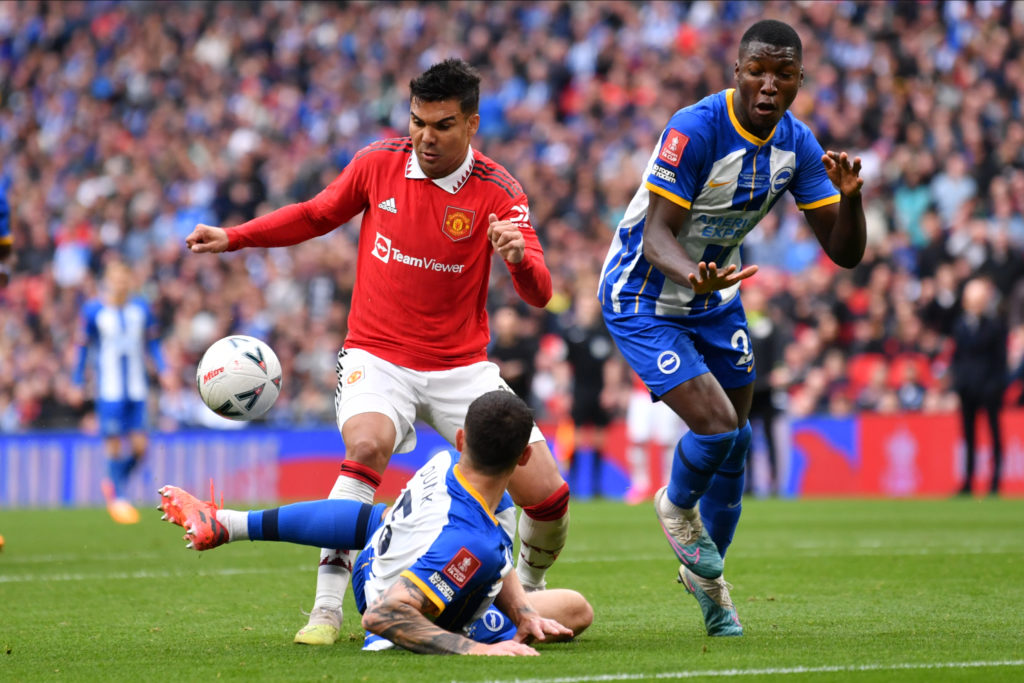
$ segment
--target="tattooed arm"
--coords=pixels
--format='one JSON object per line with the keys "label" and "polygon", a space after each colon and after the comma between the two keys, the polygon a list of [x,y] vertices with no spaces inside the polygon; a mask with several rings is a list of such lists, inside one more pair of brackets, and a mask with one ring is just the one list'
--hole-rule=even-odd
{"label": "tattooed arm", "polygon": [[480,643],[434,625],[427,617],[439,615],[439,609],[413,582],[401,576],[397,582],[388,589],[374,605],[368,607],[362,618],[363,628],[383,637],[403,648],[414,652],[426,654],[527,655],[537,655],[536,650],[519,642],[507,641],[491,645]]}

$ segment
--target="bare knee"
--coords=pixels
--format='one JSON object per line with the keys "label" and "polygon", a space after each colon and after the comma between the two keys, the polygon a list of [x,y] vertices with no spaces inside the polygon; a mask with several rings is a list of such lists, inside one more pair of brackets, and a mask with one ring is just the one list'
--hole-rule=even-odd
{"label": "bare knee", "polygon": [[570,599],[569,615],[567,618],[570,623],[563,624],[573,631],[574,636],[578,636],[590,626],[593,622],[594,615],[593,608],[583,595],[575,591],[570,591],[573,595]]}
{"label": "bare knee", "polygon": [[529,601],[541,616],[555,620],[573,631],[573,636],[577,636],[584,631],[592,624],[594,615],[592,606],[581,593],[570,589],[549,589],[528,594]]}
{"label": "bare knee", "polygon": [[661,399],[683,419],[695,434],[706,435],[722,434],[734,431],[740,426],[737,410],[732,399],[709,372],[685,382],[666,393]]}
{"label": "bare knee", "polygon": [[378,473],[383,473],[387,468],[392,452],[391,444],[373,435],[365,434],[346,442],[346,459],[371,468]]}
{"label": "bare knee", "polygon": [[350,417],[342,427],[342,437],[346,447],[346,459],[371,468],[381,474],[386,470],[396,442],[396,431],[394,423],[386,415],[375,413],[366,413]]}

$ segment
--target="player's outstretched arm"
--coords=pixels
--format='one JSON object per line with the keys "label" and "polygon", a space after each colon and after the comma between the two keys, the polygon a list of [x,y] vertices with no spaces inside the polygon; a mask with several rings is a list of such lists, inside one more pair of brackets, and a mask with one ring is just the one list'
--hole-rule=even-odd
{"label": "player's outstretched arm", "polygon": [[391,586],[374,605],[368,607],[362,618],[363,628],[383,637],[403,648],[414,652],[426,654],[525,655],[537,655],[536,650],[518,642],[508,641],[491,645],[476,642],[461,635],[436,626],[426,616],[438,614],[436,606],[413,582],[401,576],[396,584]]}
{"label": "player's outstretched arm", "polygon": [[644,257],[669,279],[678,284],[692,289],[701,294],[724,289],[755,274],[758,266],[749,266],[738,272],[734,264],[720,272],[715,263],[694,262],[677,240],[678,233],[690,215],[690,210],[651,192],[644,228]]}
{"label": "player's outstretched arm", "polygon": [[202,224],[198,224],[194,230],[186,237],[186,245],[193,253],[218,253],[227,251],[229,244],[227,233],[223,228]]}
{"label": "player's outstretched arm", "polygon": [[851,159],[846,152],[828,151],[821,157],[829,179],[840,190],[840,202],[806,211],[805,215],[823,249],[832,261],[845,268],[852,268],[859,264],[863,256],[866,244],[866,227],[861,195],[864,180],[859,176],[862,160],[858,157]]}

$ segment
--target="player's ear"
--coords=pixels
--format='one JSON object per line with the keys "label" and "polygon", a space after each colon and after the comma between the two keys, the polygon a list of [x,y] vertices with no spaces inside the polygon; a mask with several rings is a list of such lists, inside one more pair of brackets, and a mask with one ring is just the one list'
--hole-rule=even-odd
{"label": "player's ear", "polygon": [[464,451],[465,443],[465,432],[463,428],[458,428],[455,435],[455,445],[457,450],[461,453]]}
{"label": "player's ear", "polygon": [[805,74],[803,66],[801,64],[800,68],[800,72],[798,84],[798,88],[802,87],[804,82],[804,78]]}
{"label": "player's ear", "polygon": [[530,458],[533,454],[534,449],[532,444],[528,444],[520,458],[518,462],[518,466],[526,465]]}
{"label": "player's ear", "polygon": [[469,136],[471,137],[476,134],[479,127],[480,121],[480,116],[477,112],[468,117],[467,122]]}
{"label": "player's ear", "polygon": [[737,83],[739,82],[740,64],[739,58],[734,63],[734,79]]}

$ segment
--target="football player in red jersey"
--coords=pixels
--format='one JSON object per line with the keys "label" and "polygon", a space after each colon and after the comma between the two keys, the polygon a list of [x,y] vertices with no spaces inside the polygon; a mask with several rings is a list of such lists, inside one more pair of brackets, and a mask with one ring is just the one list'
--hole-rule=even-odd
{"label": "football player in red jersey", "polygon": [[[517,181],[501,166],[471,147],[470,142],[479,125],[479,75],[461,59],[450,59],[434,65],[411,81],[410,137],[381,140],[362,149],[331,184],[311,200],[286,206],[230,229],[199,224],[185,241],[193,253],[292,245],[328,232],[362,212],[357,264],[346,339],[338,360],[337,419],[347,454],[329,497],[371,502],[392,454],[412,450],[416,442],[415,421],[422,418],[452,444],[472,399],[495,388],[507,388],[496,365],[486,360],[489,326],[485,307],[493,252],[501,255],[519,295],[532,306],[545,307],[553,290],[539,241],[530,223],[528,199]],[[538,454],[510,480],[509,492],[522,509],[518,529],[522,544],[516,572],[527,590],[544,588],[544,575],[563,547],[567,533],[569,489],[536,426],[530,440]],[[296,634],[296,643],[332,644],[340,634],[342,597],[350,579],[353,554],[347,548],[322,550],[315,602],[308,624]]]}

